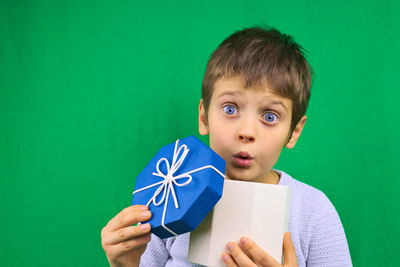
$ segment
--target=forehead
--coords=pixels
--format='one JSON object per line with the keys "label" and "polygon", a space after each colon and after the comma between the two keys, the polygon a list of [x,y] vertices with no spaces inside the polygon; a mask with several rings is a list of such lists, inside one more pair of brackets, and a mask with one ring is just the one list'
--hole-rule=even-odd
{"label": "forehead", "polygon": [[244,79],[239,76],[234,77],[222,78],[217,80],[214,86],[213,95],[212,93],[211,101],[221,98],[232,97],[241,99],[245,99],[249,95],[251,95],[260,103],[274,104],[281,105],[288,111],[292,111],[292,103],[291,99],[282,96],[278,94],[269,86],[267,82],[260,83],[255,86],[245,87],[245,83]]}

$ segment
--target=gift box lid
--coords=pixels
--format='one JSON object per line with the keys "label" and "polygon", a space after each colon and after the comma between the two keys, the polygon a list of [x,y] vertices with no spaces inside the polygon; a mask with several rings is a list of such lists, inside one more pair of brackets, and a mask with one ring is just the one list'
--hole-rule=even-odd
{"label": "gift box lid", "polygon": [[194,230],[212,209],[221,197],[224,183],[225,162],[220,156],[199,140],[193,136],[188,137],[170,144],[162,148],[137,177],[135,189],[133,196],[132,205],[148,205],[153,217],[148,221],[152,228],[151,232],[162,238],[166,238]]}

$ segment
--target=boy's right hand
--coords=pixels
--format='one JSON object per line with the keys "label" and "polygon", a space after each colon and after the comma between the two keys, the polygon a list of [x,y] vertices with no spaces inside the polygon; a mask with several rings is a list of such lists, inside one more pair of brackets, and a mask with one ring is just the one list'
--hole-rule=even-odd
{"label": "boy's right hand", "polygon": [[151,238],[150,227],[149,223],[133,226],[139,222],[149,220],[151,216],[151,212],[149,211],[147,206],[140,205],[136,205],[125,208],[107,223],[107,225],[101,230],[102,246],[108,259],[110,266],[125,266],[139,266],[141,256],[144,252],[148,243]]}

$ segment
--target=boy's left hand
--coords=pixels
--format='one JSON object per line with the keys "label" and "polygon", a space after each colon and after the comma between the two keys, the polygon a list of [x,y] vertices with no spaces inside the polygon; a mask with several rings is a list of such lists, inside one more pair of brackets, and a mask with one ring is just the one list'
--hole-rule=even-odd
{"label": "boy's left hand", "polygon": [[283,265],[279,263],[271,256],[262,249],[253,241],[248,238],[241,238],[240,243],[238,244],[231,242],[227,244],[228,252],[223,254],[222,258],[227,267],[233,267],[239,266],[244,267],[251,267],[255,266],[270,267],[284,266],[291,267],[298,267],[295,248],[290,238],[290,234],[287,232],[284,236],[283,247],[284,261],[285,261]]}

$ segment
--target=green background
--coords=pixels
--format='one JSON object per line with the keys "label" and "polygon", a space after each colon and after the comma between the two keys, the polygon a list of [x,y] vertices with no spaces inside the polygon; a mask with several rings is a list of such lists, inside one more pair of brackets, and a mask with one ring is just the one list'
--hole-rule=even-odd
{"label": "green background", "polygon": [[136,176],[161,146],[190,135],[197,135],[197,109],[203,72],[209,55],[223,39],[236,30],[265,23],[293,36],[307,49],[309,59],[316,73],[308,115],[309,119],[300,141],[294,150],[285,150],[276,167],[325,192],[337,208],[344,226],[355,266],[396,266],[400,240],[399,175],[399,76],[400,44],[399,1],[296,1],[34,1],[2,0],[0,4],[0,254],[0,266],[108,266],[100,244],[100,231],[109,219],[129,204]]}

